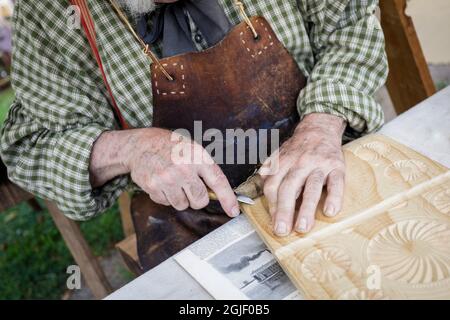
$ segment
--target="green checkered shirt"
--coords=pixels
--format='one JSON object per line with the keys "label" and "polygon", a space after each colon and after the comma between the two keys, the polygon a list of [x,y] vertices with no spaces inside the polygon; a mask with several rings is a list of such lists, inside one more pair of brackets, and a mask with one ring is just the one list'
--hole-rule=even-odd
{"label": "green checkered shirt", "polygon": [[[92,146],[101,133],[117,127],[102,78],[82,29],[71,29],[68,25],[69,0],[17,0],[14,21],[13,86],[17,95],[3,128],[1,140],[1,156],[8,168],[10,178],[22,187],[39,196],[53,200],[72,219],[85,220],[102,212],[113,203],[130,182],[128,176],[118,177],[101,188],[93,190],[90,184],[88,167]],[[269,21],[278,37],[296,60],[300,68],[309,79],[299,98],[298,109],[301,116],[316,112],[326,112],[346,118],[353,134],[359,135],[374,131],[383,124],[382,110],[371,96],[384,83],[387,73],[383,34],[375,14],[377,0],[244,0],[248,15],[262,15]],[[134,127],[150,127],[152,123],[152,102],[149,63],[138,44],[116,16],[107,0],[90,0],[89,5],[96,25],[99,50],[116,100],[127,122]],[[236,25],[241,19],[233,0],[219,0],[231,22]]]}

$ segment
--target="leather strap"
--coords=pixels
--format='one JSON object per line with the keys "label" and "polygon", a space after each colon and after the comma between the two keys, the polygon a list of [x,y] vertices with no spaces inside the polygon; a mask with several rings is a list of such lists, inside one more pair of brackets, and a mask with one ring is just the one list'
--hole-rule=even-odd
{"label": "leather strap", "polygon": [[71,4],[78,7],[80,11],[81,17],[81,22],[92,51],[102,75],[104,83],[110,96],[111,102],[112,107],[116,117],[122,129],[128,129],[130,128],[119,109],[108,81],[98,48],[97,44],[95,26],[86,0],[70,0]]}

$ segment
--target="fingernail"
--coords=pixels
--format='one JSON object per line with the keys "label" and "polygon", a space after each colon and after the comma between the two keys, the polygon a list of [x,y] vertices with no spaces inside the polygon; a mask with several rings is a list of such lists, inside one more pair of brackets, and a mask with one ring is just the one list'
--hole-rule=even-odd
{"label": "fingernail", "polygon": [[336,212],[334,207],[331,205],[327,205],[324,211],[325,215],[329,217],[333,217],[336,216]]}
{"label": "fingernail", "polygon": [[236,217],[240,215],[240,210],[239,206],[235,206],[234,208],[233,206],[232,213],[231,211],[233,217]]}
{"label": "fingernail", "polygon": [[299,222],[299,224],[297,228],[297,231],[301,232],[304,233],[302,232],[307,232],[307,220],[305,218],[301,218]]}
{"label": "fingernail", "polygon": [[287,233],[287,227],[286,223],[282,222],[277,222],[275,227],[275,231],[277,235],[282,236],[286,235]]}

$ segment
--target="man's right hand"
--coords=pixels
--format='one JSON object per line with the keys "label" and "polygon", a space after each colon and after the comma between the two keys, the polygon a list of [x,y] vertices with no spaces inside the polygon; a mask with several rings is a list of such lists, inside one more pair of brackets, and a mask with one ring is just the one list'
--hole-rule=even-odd
{"label": "man's right hand", "polygon": [[[209,202],[207,187],[214,191],[225,212],[231,217],[239,215],[240,211],[236,197],[225,175],[206,150],[198,144],[177,134],[167,130],[155,128],[121,131],[104,132],[94,145],[91,156],[90,174],[92,187],[99,187],[118,175],[130,173],[133,181],[147,193],[154,202],[164,205],[171,206],[180,211],[188,208],[199,209],[206,207]],[[184,155],[180,161],[180,153]]]}

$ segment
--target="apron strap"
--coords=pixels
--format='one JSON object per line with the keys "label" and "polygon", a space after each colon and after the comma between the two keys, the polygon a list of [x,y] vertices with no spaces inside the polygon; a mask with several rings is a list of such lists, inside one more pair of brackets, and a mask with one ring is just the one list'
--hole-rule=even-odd
{"label": "apron strap", "polygon": [[128,129],[130,128],[119,109],[108,81],[98,48],[97,44],[95,26],[89,10],[86,0],[70,0],[71,4],[78,7],[80,11],[81,17],[81,22],[92,51],[102,75],[103,80],[111,99],[111,104],[116,117],[122,129]]}

